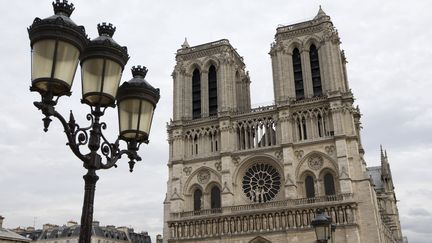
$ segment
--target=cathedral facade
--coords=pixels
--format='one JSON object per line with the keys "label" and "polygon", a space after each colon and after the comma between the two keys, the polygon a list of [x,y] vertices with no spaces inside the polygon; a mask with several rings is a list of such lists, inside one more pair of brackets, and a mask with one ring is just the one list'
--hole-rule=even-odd
{"label": "cathedral facade", "polygon": [[219,243],[316,242],[315,231],[310,225],[318,209],[325,211],[336,225],[334,242],[370,243],[403,242],[391,173],[386,153],[381,151],[382,166],[367,168],[360,137],[360,110],[353,106],[354,99],[347,78],[344,53],[340,48],[340,39],[331,19],[321,9],[312,20],[276,28],[275,40],[270,49],[275,103],[269,106],[252,108],[250,98],[250,79],[242,58],[226,39],[191,47],[186,41],[176,53],[176,64],[173,74],[173,116],[168,126],[169,152],[167,194],[164,204],[164,242],[210,242]]}

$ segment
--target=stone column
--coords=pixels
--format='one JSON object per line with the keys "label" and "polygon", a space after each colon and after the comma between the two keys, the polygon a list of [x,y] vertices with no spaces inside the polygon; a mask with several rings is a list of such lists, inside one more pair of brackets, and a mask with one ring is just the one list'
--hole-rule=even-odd
{"label": "stone column", "polygon": [[284,167],[285,187],[285,198],[288,199],[294,199],[298,197],[296,180],[295,175],[295,169],[296,165],[294,165],[295,158],[294,154],[294,150],[292,146],[288,146],[290,147],[284,147],[283,150],[283,163]]}
{"label": "stone column", "polygon": [[183,117],[187,119],[192,119],[192,74],[188,74],[185,74],[183,78],[184,86],[184,96],[183,101],[180,102],[183,104]]}
{"label": "stone column", "polygon": [[284,65],[286,71],[286,75],[284,80],[286,87],[286,93],[287,99],[296,97],[295,91],[294,76],[293,67],[292,56],[292,52],[287,52],[285,56],[285,60]]}
{"label": "stone column", "polygon": [[180,160],[184,158],[184,141],[182,138],[182,129],[176,129],[172,131],[172,142],[172,160]]}
{"label": "stone column", "polygon": [[349,164],[348,157],[348,150],[347,143],[345,139],[337,139],[336,142],[336,151],[339,174],[339,178],[340,186],[341,193],[351,193],[353,192],[352,181],[352,177]]}
{"label": "stone column", "polygon": [[313,90],[311,74],[311,68],[310,63],[309,50],[304,48],[303,48],[301,52],[301,61],[302,67],[303,81],[305,97],[308,98],[313,97]]}
{"label": "stone column", "polygon": [[209,93],[208,86],[208,70],[202,70],[201,73],[201,109],[202,117],[208,117],[209,115],[209,98],[208,91]]}
{"label": "stone column", "polygon": [[280,59],[279,55],[276,51],[270,52],[272,64],[273,84],[274,93],[274,97],[277,103],[281,101],[282,99],[282,93],[281,95],[282,89],[282,83],[281,70]]}

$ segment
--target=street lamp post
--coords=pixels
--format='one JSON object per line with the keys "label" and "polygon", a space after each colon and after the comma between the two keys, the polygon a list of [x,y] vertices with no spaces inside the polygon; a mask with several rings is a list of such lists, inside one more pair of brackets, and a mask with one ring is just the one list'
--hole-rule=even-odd
{"label": "street lamp post", "polygon": [[[31,91],[41,94],[41,100],[33,103],[45,115],[43,119],[44,131],[48,131],[52,116],[57,118],[63,126],[68,142],[67,144],[75,155],[82,161],[87,173],[83,176],[85,183],[85,191],[81,219],[79,243],[91,243],[91,237],[95,188],[98,177],[95,172],[100,169],[108,169],[116,166],[117,161],[124,155],[128,155],[130,172],[132,172],[135,162],[142,160],[137,152],[142,143],[148,143],[148,139],[154,110],[160,97],[159,90],[154,88],[144,79],[147,72],[145,67],[138,66],[132,68],[133,78],[118,87],[124,67],[129,58],[126,47],[121,46],[112,39],[115,29],[111,24],[98,24],[99,37],[92,40],[88,39],[83,26],[78,26],[69,18],[74,9],[73,4],[69,4],[67,0],[56,0],[53,4],[55,15],[44,19],[36,18],[28,30],[32,52]],[[90,106],[90,112],[86,117],[91,124],[87,127],[80,127],[76,122],[71,110],[68,122],[55,108],[60,97],[71,95],[71,89],[78,63],[81,62],[82,96],[81,102]],[[117,102],[118,107],[119,125],[119,135],[114,143],[109,142],[101,132],[108,127],[106,123],[99,121],[108,107],[115,107]],[[127,145],[126,149],[120,149],[120,141],[124,141]],[[89,149],[83,153],[82,148],[86,145]]]}
{"label": "street lamp post", "polygon": [[332,219],[321,209],[317,209],[315,218],[311,221],[311,225],[315,230],[317,241],[317,242],[322,243],[327,243],[330,239],[333,243],[333,238],[332,234],[335,230],[336,226],[335,224],[332,224]]}

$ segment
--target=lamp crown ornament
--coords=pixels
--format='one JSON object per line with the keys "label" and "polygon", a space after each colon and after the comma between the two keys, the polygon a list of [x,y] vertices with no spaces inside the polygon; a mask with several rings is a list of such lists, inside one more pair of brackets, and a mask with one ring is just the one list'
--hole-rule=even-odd
{"label": "lamp crown ornament", "polygon": [[102,24],[98,24],[97,26],[98,32],[100,36],[107,36],[112,37],[114,34],[116,30],[116,27],[115,27],[110,23],[103,22]]}
{"label": "lamp crown ornament", "polygon": [[69,17],[75,9],[74,5],[75,4],[71,3],[69,5],[68,0],[56,0],[56,1],[52,3],[54,10],[55,14],[60,14],[62,13]]}
{"label": "lamp crown ornament", "polygon": [[139,66],[134,66],[131,68],[132,74],[134,78],[139,77],[145,78],[146,74],[147,74],[148,70],[145,66],[137,65]]}

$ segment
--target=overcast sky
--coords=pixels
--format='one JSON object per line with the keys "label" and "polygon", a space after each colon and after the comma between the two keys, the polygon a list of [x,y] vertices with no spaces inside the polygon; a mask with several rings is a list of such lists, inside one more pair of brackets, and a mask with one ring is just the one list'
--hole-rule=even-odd
{"label": "overcast sky", "polygon": [[[362,137],[368,166],[379,165],[379,144],[387,150],[394,178],[403,232],[411,242],[430,242],[432,219],[432,185],[431,181],[432,167],[432,115],[431,80],[432,48],[428,46],[432,35],[432,1],[379,1],[373,0],[351,1],[277,1],[227,0],[217,1],[185,0],[145,1],[133,0],[113,1],[91,0],[75,0],[76,9],[71,17],[77,24],[84,25],[89,36],[93,38],[97,36],[96,25],[101,22],[111,22],[118,28],[113,38],[119,43],[128,47],[130,58],[123,75],[122,81],[131,79],[130,68],[134,65],[146,65],[149,69],[147,80],[161,90],[161,98],[155,114],[149,145],[141,147],[142,162],[137,164],[132,174],[128,172],[127,160],[120,161],[119,168],[98,172],[100,178],[97,185],[94,218],[104,224],[132,226],[138,231],[148,231],[152,238],[163,230],[163,202],[166,190],[168,150],[166,124],[172,114],[172,71],[175,64],[175,53],[187,36],[190,46],[227,38],[243,57],[251,77],[252,104],[270,104],[273,99],[272,77],[269,50],[277,26],[311,19],[316,15],[320,3],[338,30],[348,61],[347,67],[350,85],[363,115],[362,120],[363,128]],[[1,33],[0,50],[1,85],[0,90],[0,212],[5,218],[4,226],[8,228],[35,226],[39,228],[45,223],[64,224],[69,220],[80,221],[83,193],[83,164],[70,152],[58,121],[53,121],[48,134],[42,131],[42,114],[31,104],[40,96],[29,92],[30,78],[30,47],[26,29],[36,16],[43,18],[53,15],[51,1],[10,1],[0,0],[0,29]],[[64,115],[73,108],[77,121],[84,126],[88,123],[84,118],[89,108],[80,104],[81,92],[80,74],[78,69],[71,98],[61,98],[58,108]],[[108,138],[115,139],[118,127],[116,110],[112,108],[104,118],[108,125]]]}

